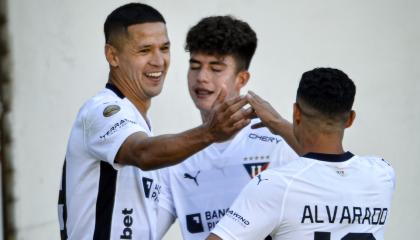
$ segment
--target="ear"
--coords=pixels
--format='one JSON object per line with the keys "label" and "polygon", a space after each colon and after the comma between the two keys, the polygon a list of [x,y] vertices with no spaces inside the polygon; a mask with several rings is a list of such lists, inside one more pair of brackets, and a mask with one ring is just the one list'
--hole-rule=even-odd
{"label": "ear", "polygon": [[113,46],[109,44],[105,44],[105,55],[108,62],[110,66],[115,67],[117,67],[119,64],[119,59],[117,55],[118,50]]}
{"label": "ear", "polygon": [[356,114],[354,110],[351,110],[350,114],[345,123],[345,128],[349,128],[353,123],[356,116]]}
{"label": "ear", "polygon": [[302,116],[301,111],[298,104],[296,103],[294,103],[293,108],[293,123],[297,125],[298,125],[302,122],[301,121]]}
{"label": "ear", "polygon": [[242,87],[244,87],[247,83],[250,77],[250,73],[246,70],[241,70],[237,75],[235,85],[235,89],[239,91],[240,91]]}

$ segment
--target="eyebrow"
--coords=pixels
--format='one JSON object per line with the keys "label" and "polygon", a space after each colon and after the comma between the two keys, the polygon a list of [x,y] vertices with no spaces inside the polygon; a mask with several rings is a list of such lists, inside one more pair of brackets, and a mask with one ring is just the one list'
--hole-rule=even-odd
{"label": "eyebrow", "polygon": [[[212,65],[216,65],[227,66],[227,64],[225,62],[216,60],[217,61],[210,61],[209,64]],[[191,63],[189,64],[195,64],[193,63],[201,64],[203,63],[193,58],[190,58],[189,62]]]}
{"label": "eyebrow", "polygon": [[[152,47],[152,44],[144,44],[146,45],[142,45],[136,46],[139,48],[147,48]],[[170,46],[170,41],[168,41],[164,43],[159,46]]]}

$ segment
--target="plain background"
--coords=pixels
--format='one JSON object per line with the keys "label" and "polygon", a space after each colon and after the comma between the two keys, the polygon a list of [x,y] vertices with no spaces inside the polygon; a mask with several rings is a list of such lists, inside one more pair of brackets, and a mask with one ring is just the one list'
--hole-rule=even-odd
{"label": "plain background", "polygon": [[[386,239],[415,239],[420,225],[419,194],[420,144],[420,83],[420,2],[415,0],[323,0],[272,1],[264,0],[219,0],[205,1],[183,0],[145,1],[160,10],[166,18],[171,44],[172,60],[163,93],[154,99],[150,112],[155,134],[179,132],[200,124],[199,115],[188,95],[186,78],[188,55],[183,49],[185,36],[188,29],[203,17],[211,15],[231,14],[250,23],[257,33],[259,40],[259,45],[250,69],[252,76],[246,89],[251,89],[265,98],[289,120],[299,78],[304,71],[320,66],[328,66],[343,69],[357,84],[357,93],[354,108],[358,114],[355,123],[345,134],[345,148],[360,155],[380,155],[394,166],[397,176],[397,184],[392,211],[386,234]],[[15,177],[13,184],[15,199],[15,221],[18,232],[18,239],[59,239],[56,205],[62,165],[68,136],[78,110],[84,101],[103,87],[107,79],[108,67],[103,54],[104,39],[102,29],[105,18],[114,9],[128,1],[104,0],[43,0],[39,1],[9,0],[7,9],[9,25],[12,87],[12,111],[8,119],[13,138],[12,159]],[[166,239],[180,239],[176,227]]]}

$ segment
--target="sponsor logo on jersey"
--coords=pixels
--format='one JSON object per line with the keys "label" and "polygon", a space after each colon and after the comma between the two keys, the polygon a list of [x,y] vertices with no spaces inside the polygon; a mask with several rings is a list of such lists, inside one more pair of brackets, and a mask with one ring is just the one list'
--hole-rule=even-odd
{"label": "sponsor logo on jersey", "polygon": [[225,208],[227,209],[220,209],[210,210],[204,211],[201,215],[201,213],[192,214],[186,216],[187,222],[187,228],[190,233],[196,233],[203,232],[205,228],[207,232],[208,231],[211,231],[216,225],[219,221],[229,210],[229,208]]}
{"label": "sponsor logo on jersey", "polygon": [[194,214],[186,215],[187,229],[190,233],[199,233],[204,231],[204,229],[201,216],[200,213],[198,213]]}
{"label": "sponsor logo on jersey", "polygon": [[159,201],[159,196],[161,188],[161,186],[157,184],[155,184],[153,185],[154,180],[146,177],[142,177],[142,182],[145,195],[146,198],[149,198],[157,202]]}
{"label": "sponsor logo on jersey", "polygon": [[239,214],[239,213],[232,210],[230,210],[226,213],[226,217],[227,216],[231,218],[237,222],[244,227],[248,226],[250,224],[249,220],[248,220]]}
{"label": "sponsor logo on jersey", "polygon": [[258,176],[257,174],[258,181],[257,185],[258,185],[263,181],[269,180],[270,179],[262,178],[262,176],[260,173]]}
{"label": "sponsor logo on jersey", "polygon": [[259,174],[263,171],[266,170],[269,165],[269,162],[258,162],[260,163],[255,163],[243,164],[243,165],[251,178],[253,178]]}
{"label": "sponsor logo on jersey", "polygon": [[197,172],[194,177],[188,173],[184,173],[184,178],[193,180],[196,184],[198,187],[199,185],[197,178],[200,172],[201,171],[197,171]]}
{"label": "sponsor logo on jersey", "polygon": [[301,221],[302,224],[309,223],[319,223],[342,224],[357,224],[380,225],[384,225],[388,214],[388,208],[372,207],[339,206],[321,205],[305,205],[303,211]]}
{"label": "sponsor logo on jersey", "polygon": [[131,226],[133,225],[133,219],[132,217],[133,211],[132,207],[131,209],[124,208],[126,209],[122,210],[123,218],[123,223],[125,228],[123,230],[122,235],[120,235],[120,239],[132,239],[132,230]]}
{"label": "sponsor logo on jersey", "polygon": [[112,135],[120,129],[124,127],[129,123],[134,124],[136,124],[136,122],[128,119],[122,119],[116,123],[104,134],[100,136],[101,141],[102,140],[105,140],[105,138],[110,136]]}
{"label": "sponsor logo on jersey", "polygon": [[116,105],[110,105],[106,107],[105,108],[103,111],[103,116],[105,117],[109,117],[115,114],[121,110],[120,106]]}
{"label": "sponsor logo on jersey", "polygon": [[281,138],[277,138],[272,136],[265,136],[261,135],[261,136],[257,134],[253,133],[250,133],[248,136],[248,138],[258,140],[265,142],[275,143],[276,144],[280,143],[282,140]]}

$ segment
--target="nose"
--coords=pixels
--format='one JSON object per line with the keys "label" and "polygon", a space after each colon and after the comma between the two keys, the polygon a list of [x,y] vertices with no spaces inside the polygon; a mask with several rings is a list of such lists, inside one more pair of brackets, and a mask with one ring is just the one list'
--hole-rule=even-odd
{"label": "nose", "polygon": [[209,75],[207,71],[203,69],[200,69],[197,73],[197,81],[200,82],[208,82],[209,80]]}
{"label": "nose", "polygon": [[151,65],[161,67],[159,66],[163,66],[165,63],[165,54],[158,50],[159,51],[154,51],[149,62]]}

